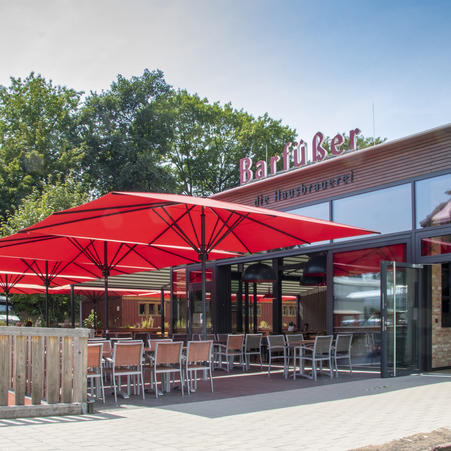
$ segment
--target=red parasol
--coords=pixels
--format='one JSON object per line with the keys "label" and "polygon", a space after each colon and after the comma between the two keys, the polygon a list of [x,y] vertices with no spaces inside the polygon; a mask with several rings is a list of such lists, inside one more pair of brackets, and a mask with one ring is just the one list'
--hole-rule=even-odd
{"label": "red parasol", "polygon": [[[178,195],[153,193],[113,192],[89,203],[53,214],[44,220],[22,231],[26,233],[44,233],[81,238],[90,238],[133,244],[137,243],[162,246],[189,246],[197,253],[202,264],[202,295],[203,317],[206,318],[205,287],[205,263],[213,250],[247,253],[286,247],[323,240],[375,233],[364,229],[277,211],[210,199]],[[203,333],[206,334],[206,322],[203,320]]]}

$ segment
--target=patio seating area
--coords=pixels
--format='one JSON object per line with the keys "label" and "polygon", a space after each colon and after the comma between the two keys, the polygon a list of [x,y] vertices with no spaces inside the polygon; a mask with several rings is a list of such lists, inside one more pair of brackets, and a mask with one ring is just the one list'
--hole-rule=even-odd
{"label": "patio seating area", "polygon": [[[104,403],[109,408],[122,405],[159,405],[237,397],[255,394],[283,391],[371,378],[380,377],[379,368],[367,365],[342,368],[335,366],[334,356],[337,351],[331,336],[319,336],[314,340],[304,340],[298,335],[269,336],[262,340],[260,336],[238,334],[218,337],[210,334],[215,340],[201,341],[197,335],[196,340],[184,342],[168,339],[150,339],[142,349],[144,394],[138,390],[131,394],[130,389],[130,380],[125,378],[117,378],[117,391],[123,395],[115,397],[115,385],[105,377],[105,399],[93,396],[87,398],[95,405],[95,409],[102,409]],[[342,350],[343,344],[347,346],[346,351],[350,350],[351,337],[338,336],[338,349]],[[131,343],[129,339],[118,339],[112,348]],[[277,361],[271,354],[277,350],[282,358]],[[266,349],[262,352],[261,340],[266,342]],[[132,385],[141,385],[141,380],[132,381]],[[217,339],[227,339],[225,344]],[[317,364],[322,371],[316,372]]]}

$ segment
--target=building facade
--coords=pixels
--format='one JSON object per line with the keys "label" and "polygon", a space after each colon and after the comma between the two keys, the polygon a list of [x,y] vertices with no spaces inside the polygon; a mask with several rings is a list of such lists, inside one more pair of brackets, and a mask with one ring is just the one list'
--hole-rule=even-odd
{"label": "building facade", "polygon": [[[308,244],[292,249],[285,249],[210,263],[207,283],[208,295],[207,327],[213,332],[258,331],[265,333],[285,333],[291,323],[308,333],[325,333],[352,332],[354,336],[353,353],[362,362],[379,362],[382,358],[383,374],[388,375],[405,370],[425,370],[451,366],[451,303],[449,291],[451,270],[451,124],[442,127],[364,149],[339,153],[333,157],[283,171],[265,177],[265,171],[255,172],[261,178],[215,195],[215,199],[285,211],[370,229],[378,233],[363,237]],[[173,295],[171,324],[174,332],[197,332],[201,324],[199,267],[175,268],[172,274]],[[273,283],[243,284],[242,277],[248,265],[260,261],[272,267],[276,276]],[[286,149],[281,149],[280,168],[291,161]]]}

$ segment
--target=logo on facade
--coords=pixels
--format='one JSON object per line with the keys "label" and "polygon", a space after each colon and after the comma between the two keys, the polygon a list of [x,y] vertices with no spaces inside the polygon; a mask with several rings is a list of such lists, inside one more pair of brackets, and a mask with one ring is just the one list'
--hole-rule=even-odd
{"label": "logo on facade", "polygon": [[[324,136],[321,132],[317,132],[312,139],[311,155],[309,155],[307,143],[302,140],[298,142],[290,142],[286,143],[281,156],[277,155],[270,157],[269,164],[269,174],[268,173],[268,163],[263,160],[259,160],[253,169],[253,161],[250,157],[240,158],[240,186],[255,180],[265,179],[268,175],[274,175],[278,172],[277,163],[282,160],[283,166],[282,171],[287,171],[323,161],[327,158],[340,156],[347,150],[342,147],[345,142],[345,138],[342,134],[338,134],[331,139],[330,144],[330,154],[324,146]],[[349,151],[357,150],[357,136],[362,132],[357,128],[349,131]]]}

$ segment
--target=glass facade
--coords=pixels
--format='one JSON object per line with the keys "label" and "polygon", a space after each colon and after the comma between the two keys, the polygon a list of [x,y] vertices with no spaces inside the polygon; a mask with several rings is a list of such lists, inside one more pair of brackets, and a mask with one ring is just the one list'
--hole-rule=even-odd
{"label": "glass facade", "polygon": [[295,214],[301,215],[318,219],[326,220],[330,220],[329,205],[329,201],[324,203],[317,204],[305,207],[301,207],[294,210],[290,210],[289,212]]}
{"label": "glass facade", "polygon": [[405,244],[363,249],[348,252],[336,253],[333,260],[334,270],[333,286],[334,300],[334,309],[333,316],[334,332],[352,332],[354,336],[353,352],[355,357],[366,363],[378,363],[380,358],[380,331],[381,311],[380,288],[381,284],[380,271],[380,262],[384,260],[401,262],[405,262]]}
{"label": "glass facade", "polygon": [[416,227],[421,228],[449,224],[451,223],[451,173],[441,176],[419,181],[415,183],[416,213]]}
{"label": "glass facade", "polygon": [[176,332],[186,333],[187,323],[187,307],[186,284],[186,269],[177,269],[173,271],[173,310],[173,331]]}
{"label": "glass facade", "polygon": [[[410,183],[358,195],[336,200],[333,201],[333,221],[369,229],[383,234],[404,231],[412,229],[411,184]],[[365,235],[366,238],[371,235]]]}
{"label": "glass facade", "polygon": [[446,235],[444,236],[437,236],[425,238],[421,240],[421,256],[433,256],[451,253],[451,235]]}

